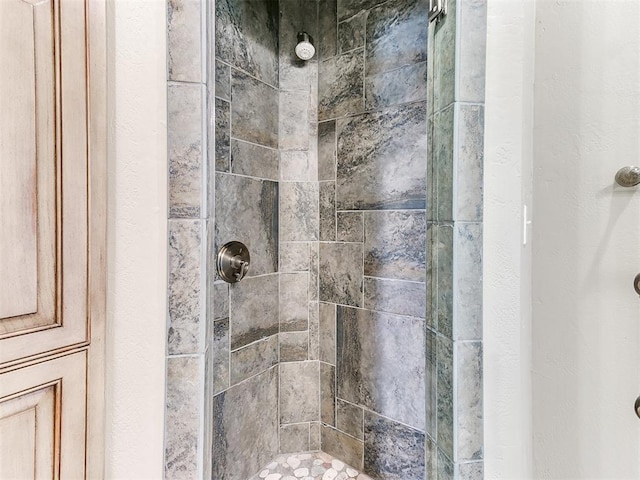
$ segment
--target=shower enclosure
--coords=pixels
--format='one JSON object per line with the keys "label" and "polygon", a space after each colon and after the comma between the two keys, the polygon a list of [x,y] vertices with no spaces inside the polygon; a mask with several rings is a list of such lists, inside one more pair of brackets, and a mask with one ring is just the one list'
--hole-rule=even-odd
{"label": "shower enclosure", "polygon": [[[428,24],[428,0],[170,0],[168,5],[169,213],[169,302],[165,452],[165,478],[249,479],[282,453],[324,451],[375,479],[483,478],[482,421],[482,198],[485,2],[481,0],[449,0],[447,14],[436,24]],[[218,278],[215,260],[218,249],[229,241],[242,241],[252,254],[248,276],[231,285]],[[294,53],[301,31],[313,38],[315,56],[304,62]]]}

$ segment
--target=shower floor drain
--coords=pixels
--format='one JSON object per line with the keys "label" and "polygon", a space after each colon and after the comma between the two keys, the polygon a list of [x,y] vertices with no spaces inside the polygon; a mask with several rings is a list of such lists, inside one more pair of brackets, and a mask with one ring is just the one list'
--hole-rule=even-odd
{"label": "shower floor drain", "polygon": [[351,479],[360,480],[372,480],[371,477],[359,472],[343,462],[329,455],[322,452],[317,452],[313,453],[308,453],[285,455],[281,455],[268,465],[259,473],[249,480],[347,480]]}

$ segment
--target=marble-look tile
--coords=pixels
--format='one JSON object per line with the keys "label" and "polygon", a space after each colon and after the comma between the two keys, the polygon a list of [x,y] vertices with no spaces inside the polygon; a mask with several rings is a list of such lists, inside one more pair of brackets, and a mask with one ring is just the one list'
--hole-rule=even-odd
{"label": "marble-look tile", "polygon": [[309,445],[309,423],[300,423],[296,424],[282,425],[280,429],[280,453],[287,453],[304,452],[310,450]]}
{"label": "marble-look tile", "polygon": [[426,455],[425,454],[426,459],[425,463],[426,469],[426,474],[425,478],[430,479],[437,480],[437,446],[434,440],[427,434],[425,437]]}
{"label": "marble-look tile", "polygon": [[169,179],[169,218],[184,217],[199,218],[201,210],[203,150],[202,127],[203,118],[202,111],[202,89],[200,85],[187,84],[189,85],[168,85],[167,90],[167,115]]}
{"label": "marble-look tile", "polygon": [[285,182],[280,185],[281,192],[280,205],[280,237],[282,241],[313,241],[318,240],[319,218],[318,202],[319,188],[318,183],[314,182]]}
{"label": "marble-look tile", "polygon": [[215,52],[219,58],[233,66],[249,73],[253,76],[273,86],[278,86],[278,29],[279,21],[278,2],[269,0],[265,1],[249,1],[219,0],[214,3],[216,8],[215,25]]}
{"label": "marble-look tile", "polygon": [[362,11],[371,9],[377,5],[382,3],[387,0],[338,0],[337,12],[338,14],[338,20],[341,21],[345,20]]}
{"label": "marble-look tile", "polygon": [[317,301],[309,302],[309,337],[308,356],[309,360],[319,360],[320,354],[320,337],[319,314],[319,305]]}
{"label": "marble-look tile", "polygon": [[484,480],[484,464],[481,460],[477,462],[463,463],[456,463],[455,468],[455,480]]}
{"label": "marble-look tile", "polygon": [[280,350],[280,361],[285,362],[304,361],[308,359],[309,331],[301,331],[299,332],[282,332],[279,334]]}
{"label": "marble-look tile", "polygon": [[280,331],[304,331],[308,330],[308,273],[280,273]]}
{"label": "marble-look tile", "polygon": [[226,101],[215,97],[215,171],[230,172],[230,104]]}
{"label": "marble-look tile", "polygon": [[248,247],[251,257],[251,262],[248,276],[276,272],[278,264],[278,183],[271,181],[266,181],[233,175],[218,173],[216,177],[215,208],[215,251],[217,252],[221,246],[230,241],[241,241]]}
{"label": "marble-look tile", "polygon": [[270,368],[278,363],[278,335],[272,335],[272,336],[259,340],[237,350],[231,352],[230,367],[231,385],[234,385]]}
{"label": "marble-look tile", "polygon": [[320,360],[332,365],[336,365],[336,305],[329,303],[319,303],[319,326],[320,348]]}
{"label": "marble-look tile", "polygon": [[360,471],[363,467],[363,459],[364,453],[363,442],[352,437],[330,426],[322,425],[321,430],[321,446],[322,451],[339,458]]}
{"label": "marble-look tile", "polygon": [[231,139],[231,171],[236,174],[262,178],[272,180],[279,180],[279,159],[278,150],[260,146],[234,139]]}
{"label": "marble-look tile", "polygon": [[428,221],[426,227],[426,276],[425,289],[426,293],[425,312],[426,326],[437,331],[437,322],[435,318],[435,314],[437,306],[437,261],[435,249],[437,238],[437,228],[435,223]]}
{"label": "marble-look tile", "polygon": [[309,271],[310,250],[310,246],[309,242],[282,242],[280,245],[280,272],[289,273],[294,272]]}
{"label": "marble-look tile", "polygon": [[364,471],[370,476],[387,480],[423,480],[425,476],[425,436],[422,432],[367,411],[364,415]]}
{"label": "marble-look tile", "polygon": [[338,210],[417,208],[425,209],[426,189],[426,150],[427,146],[426,125],[426,104],[424,102],[396,107],[339,120],[336,125],[337,143],[337,176],[336,197]]}
{"label": "marble-look tile", "polygon": [[459,66],[457,70],[457,101],[466,102],[484,102],[485,95],[485,77],[487,26],[487,0],[475,0],[467,2],[458,2],[460,25],[459,50]]}
{"label": "marble-look tile", "polygon": [[335,184],[334,180],[329,182],[320,182],[319,187],[319,237],[320,241],[335,241],[336,237],[336,221],[335,198]]}
{"label": "marble-look tile", "polygon": [[321,450],[321,426],[320,422],[310,422],[309,437],[309,451],[317,451]]}
{"label": "marble-look tile", "polygon": [[275,334],[279,332],[278,319],[279,305],[278,307],[279,288],[278,281],[279,275],[275,274],[256,277],[245,277],[241,282],[234,284],[230,287],[230,314],[231,336],[231,349],[236,349],[258,340]]}
{"label": "marble-look tile", "polygon": [[425,211],[417,211],[378,211],[364,212],[364,223],[365,238],[364,247],[364,272],[367,276],[424,282],[426,275],[426,251],[425,247],[426,229]]}
{"label": "marble-look tile", "polygon": [[210,349],[212,352],[212,373],[211,375],[214,395],[226,389],[230,386],[229,361],[230,357],[229,340],[229,319],[222,319],[214,322],[213,335],[212,341]]}
{"label": "marble-look tile", "polygon": [[309,157],[309,152],[304,150],[296,150],[284,151],[280,150],[280,180],[284,181],[303,182],[312,180],[310,172]]}
{"label": "marble-look tile", "polygon": [[384,3],[370,11],[366,23],[366,67],[367,75],[379,73],[395,69],[402,66],[426,61],[427,57],[428,22],[428,0],[397,0]]}
{"label": "marble-look tile", "polygon": [[319,301],[319,243],[317,242],[310,243],[309,277],[309,301]]}
{"label": "marble-look tile", "polygon": [[359,48],[364,47],[365,37],[365,25],[368,12],[367,11],[363,11],[338,24],[338,43],[339,53],[344,53]]}
{"label": "marble-look tile", "polygon": [[320,420],[325,424],[335,426],[336,410],[335,368],[335,366],[320,362]]}
{"label": "marble-look tile", "polygon": [[231,101],[231,75],[230,66],[216,59],[215,62],[215,97],[230,101]]}
{"label": "marble-look tile", "polygon": [[320,301],[340,304],[361,307],[363,302],[362,296],[363,286],[362,244],[334,243],[320,243],[320,256],[319,291]]}
{"label": "marble-look tile", "polygon": [[455,229],[455,238],[454,242],[455,260],[454,286],[453,295],[456,311],[454,334],[456,340],[482,340],[482,305],[483,301],[482,262],[482,224],[476,223],[457,223]]}
{"label": "marble-look tile", "polygon": [[202,77],[202,22],[201,18],[202,8],[202,0],[167,0],[167,58],[168,80],[190,82],[202,82]]}
{"label": "marble-look tile", "polygon": [[364,307],[368,309],[373,310],[401,315],[406,315],[421,318],[425,318],[426,306],[426,289],[424,283],[366,277],[364,278]]}
{"label": "marble-look tile", "polygon": [[425,375],[427,388],[426,393],[426,433],[435,439],[437,436],[437,384],[438,380],[437,359],[438,350],[437,347],[437,334],[430,329],[426,329],[426,371]]}
{"label": "marble-look tile", "polygon": [[439,480],[454,480],[454,465],[452,461],[438,448],[437,453],[437,476],[435,477]]}
{"label": "marble-look tile", "polygon": [[436,204],[436,214],[439,221],[453,221],[453,180],[454,144],[454,107],[453,105],[434,116],[433,146],[433,172],[435,184]]}
{"label": "marble-look tile", "polygon": [[[237,70],[232,68],[232,103],[231,107],[232,137],[273,148],[278,148],[278,111],[279,97],[277,89],[253,78]],[[247,2],[252,4],[256,2]]]}
{"label": "marble-look tile", "polygon": [[438,225],[436,228],[436,239],[434,246],[433,255],[435,256],[436,272],[436,285],[434,286],[435,302],[436,306],[435,313],[435,327],[439,333],[443,334],[446,338],[453,338],[453,276],[454,272],[453,261],[453,242],[454,234],[452,225]]}
{"label": "marble-look tile", "polygon": [[382,72],[377,74],[367,74],[365,81],[365,104],[367,111],[400,104],[426,100],[427,96],[427,71],[426,62],[421,62],[416,64],[408,65],[389,71]]}
{"label": "marble-look tile", "polygon": [[455,81],[456,33],[457,1],[451,0],[447,4],[448,12],[435,27],[434,32],[433,50],[434,62],[434,77],[433,81],[434,95],[434,107],[437,112],[455,101]]}
{"label": "marble-look tile", "polygon": [[308,362],[280,363],[280,420],[282,424],[316,421],[319,417],[319,362],[315,361]]}
{"label": "marble-look tile", "polygon": [[339,397],[352,403],[362,405],[376,412],[421,430],[425,429],[425,333],[423,320],[364,310],[337,306],[337,392]]}
{"label": "marble-look tile", "polygon": [[340,399],[336,399],[336,427],[340,430],[360,440],[363,440],[363,409],[356,405],[344,401]]}
{"label": "marble-look tile", "polygon": [[229,284],[225,283],[217,283],[213,285],[214,307],[214,320],[218,320],[228,318],[229,314]]}
{"label": "marble-look tile", "polygon": [[453,362],[453,342],[445,337],[438,336],[437,341],[437,351],[436,355],[437,367],[437,438],[438,447],[450,458],[453,458],[454,448],[453,440],[454,420]]}
{"label": "marble-look tile", "polygon": [[482,357],[482,342],[455,342],[456,367],[456,383],[455,387],[456,405],[456,460],[463,461],[481,460],[483,456],[483,402],[482,398],[483,386]]}
{"label": "marble-look tile", "polygon": [[335,120],[319,123],[318,128],[318,181],[331,180],[335,180],[336,176],[336,148],[335,125]]}
{"label": "marble-look tile", "polygon": [[165,421],[165,439],[164,466],[165,478],[196,478],[198,467],[198,449],[200,417],[200,408],[204,386],[200,384],[202,356],[167,357]]}
{"label": "marble-look tile", "polygon": [[346,242],[363,242],[364,238],[363,212],[348,212],[338,211],[336,215],[337,229],[337,241]]}
{"label": "marble-look tile", "polygon": [[201,318],[201,304],[200,300],[201,286],[201,220],[169,220],[169,244],[168,313],[169,319],[167,344],[168,354],[181,354],[198,353],[205,350],[200,338],[200,322],[205,320]]}
{"label": "marble-look tile", "polygon": [[309,145],[309,95],[298,91],[281,91],[279,103],[279,131],[278,136],[280,149],[308,149]]}
{"label": "marble-look tile", "polygon": [[318,59],[323,60],[336,55],[337,47],[337,0],[318,0],[318,10],[319,14],[318,21],[319,25],[317,39]]}
{"label": "marble-look tile", "polygon": [[362,112],[364,108],[363,81],[364,69],[364,56],[362,48],[320,62],[319,69],[319,96],[318,117],[320,121]]}
{"label": "marble-look tile", "polygon": [[458,105],[457,134],[456,190],[456,221],[482,221],[483,199],[483,172],[484,150],[484,107],[476,105]]}
{"label": "marble-look tile", "polygon": [[309,85],[312,75],[310,70],[317,69],[316,61],[301,61],[295,53],[298,32],[307,32],[315,42],[318,26],[317,19],[318,15],[316,2],[304,0],[279,0],[280,16],[279,49],[280,88],[287,90],[304,90],[309,91]]}
{"label": "marble-look tile", "polygon": [[213,458],[213,478],[221,480],[244,480],[250,477],[277,454],[278,446],[278,368],[274,367],[215,396],[213,408],[214,425],[213,432],[214,445]]}

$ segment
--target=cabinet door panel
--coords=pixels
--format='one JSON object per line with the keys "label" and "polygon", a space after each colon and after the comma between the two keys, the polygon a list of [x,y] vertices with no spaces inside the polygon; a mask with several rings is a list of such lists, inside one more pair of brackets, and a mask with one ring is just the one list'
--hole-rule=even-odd
{"label": "cabinet door panel", "polygon": [[79,0],[0,0],[0,133],[0,257],[0,365],[87,341],[87,192],[87,59],[86,4]]}
{"label": "cabinet door panel", "polygon": [[0,374],[0,478],[25,480],[32,479],[85,478],[86,350],[75,353]]}

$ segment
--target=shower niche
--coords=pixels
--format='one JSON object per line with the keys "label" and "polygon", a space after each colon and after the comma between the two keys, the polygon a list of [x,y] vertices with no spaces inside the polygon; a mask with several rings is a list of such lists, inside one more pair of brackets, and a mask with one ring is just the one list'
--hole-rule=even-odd
{"label": "shower niche", "polygon": [[[255,478],[358,478],[389,479],[482,478],[482,192],[483,84],[485,9],[484,1],[448,2],[448,14],[430,27],[428,0],[220,0],[205,3],[172,0],[169,5],[170,118],[181,118],[179,109],[172,112],[172,90],[182,81],[176,72],[186,68],[171,52],[193,47],[178,36],[199,4],[205,74],[200,77],[202,144],[198,213],[193,215],[199,226],[201,304],[200,330],[205,332],[198,354],[201,360],[191,440],[184,443],[185,422],[168,400],[165,478],[201,478],[244,480]],[[215,251],[232,240],[243,242],[251,253],[251,267],[241,282],[228,284],[216,274]],[[168,388],[180,389],[181,366],[168,358]],[[174,174],[176,198],[184,198],[186,177]],[[181,309],[170,307],[170,326],[179,324]],[[194,244],[179,241],[176,249],[191,250]],[[183,140],[185,158],[194,143]],[[464,75],[465,55],[474,58]],[[456,24],[470,31],[456,33]]]}

